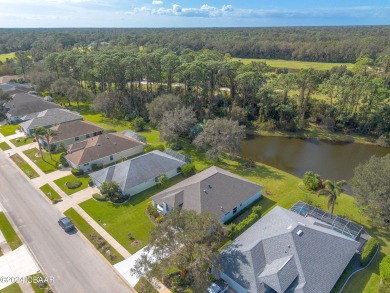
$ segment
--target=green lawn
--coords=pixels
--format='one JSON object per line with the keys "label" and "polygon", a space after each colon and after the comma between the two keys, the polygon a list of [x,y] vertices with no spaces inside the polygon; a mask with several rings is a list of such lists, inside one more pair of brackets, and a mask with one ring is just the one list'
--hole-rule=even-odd
{"label": "green lawn", "polygon": [[11,59],[15,58],[15,52],[10,53],[0,54],[0,61],[4,63],[7,59]]}
{"label": "green lawn", "polygon": [[318,70],[328,70],[335,66],[337,66],[346,65],[348,69],[352,69],[353,65],[352,63],[335,63],[315,62],[295,61],[291,60],[269,59],[259,59],[239,58],[232,58],[233,61],[240,61],[244,63],[245,64],[247,64],[253,61],[256,62],[265,62],[270,66],[274,68],[282,68],[297,69],[301,69],[312,68]]}
{"label": "green lawn", "polygon": [[55,201],[61,200],[61,196],[48,184],[46,184],[42,186],[41,185],[40,189],[50,200],[54,202]]}
{"label": "green lawn", "polygon": [[[71,175],[66,176],[58,179],[53,182],[58,186],[68,195],[70,195],[79,191],[86,188],[88,185],[88,179],[91,178],[87,175],[85,175],[77,177],[71,174]],[[81,186],[75,189],[70,189],[64,184],[70,180],[78,180],[82,182]]]}
{"label": "green lawn", "polygon": [[10,157],[26,175],[31,179],[38,177],[39,177],[38,173],[18,154],[15,154]]}
{"label": "green lawn", "polygon": [[50,155],[47,151],[42,151],[43,156],[43,160],[37,148],[33,148],[23,152],[26,156],[30,158],[45,174],[50,173],[57,170],[60,163],[60,157],[62,153],[52,153],[52,158],[51,160]]}
{"label": "green lawn", "polygon": [[22,245],[22,242],[3,212],[0,212],[0,229],[2,232],[7,242],[12,250],[14,250]]}
{"label": "green lawn", "polygon": [[0,133],[4,135],[5,136],[9,136],[15,134],[15,132],[19,127],[19,125],[15,124],[6,124],[1,126],[0,127]]}
{"label": "green lawn", "polygon": [[21,138],[16,138],[9,141],[17,147],[23,146],[31,143],[36,139],[33,137],[19,137]]}
{"label": "green lawn", "polygon": [[[160,191],[162,190],[157,187],[153,187],[145,191],[132,197],[129,202],[121,205],[117,205],[107,202],[100,202],[93,199],[88,200],[80,204],[81,209],[82,208],[98,223],[120,243],[124,247],[132,254],[139,250],[147,244],[150,230],[153,225],[146,213],[146,208],[150,197]],[[170,186],[179,182],[185,179],[180,175],[168,180],[169,186]],[[139,245],[133,246],[131,243],[135,240],[141,241]],[[128,232],[132,234],[134,240],[128,240]]]}
{"label": "green lawn", "polygon": [[4,151],[11,149],[11,148],[7,142],[1,142],[0,145],[0,149]]}
{"label": "green lawn", "polygon": [[[76,211],[72,208],[71,208],[64,213],[68,218],[70,218],[80,232],[96,247],[96,243],[92,238],[91,240],[91,235],[94,234],[101,237]],[[100,249],[99,250],[106,259],[112,264],[113,264],[117,263],[125,259],[115,250],[115,249],[108,244],[106,244],[110,249],[111,255],[115,256],[115,258],[111,259],[111,257],[106,253]]]}
{"label": "green lawn", "polygon": [[23,293],[22,289],[20,288],[19,284],[15,283],[14,283],[10,285],[1,290],[0,289],[0,293]]}

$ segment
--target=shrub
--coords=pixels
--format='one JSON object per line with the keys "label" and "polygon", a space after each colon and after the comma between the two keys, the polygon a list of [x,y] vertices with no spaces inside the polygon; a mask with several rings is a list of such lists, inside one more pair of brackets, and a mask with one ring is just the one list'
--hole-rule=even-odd
{"label": "shrub", "polygon": [[164,216],[162,215],[160,215],[155,218],[156,223],[162,223],[164,220]]}
{"label": "shrub", "polygon": [[387,287],[390,287],[390,255],[388,255],[383,258],[380,264],[380,275],[383,285]]}
{"label": "shrub", "polygon": [[194,174],[195,174],[196,171],[195,166],[192,162],[191,164],[187,164],[182,166],[181,169],[182,173],[184,177],[188,177]]}
{"label": "shrub", "polygon": [[150,152],[156,150],[163,151],[165,150],[165,146],[160,144],[161,145],[149,145],[146,147],[144,149],[145,152]]}
{"label": "shrub", "polygon": [[67,184],[65,184],[68,189],[75,189],[81,186],[82,184],[82,182],[78,180],[71,180],[67,182],[65,183]]}
{"label": "shrub", "polygon": [[85,173],[84,172],[83,170],[80,170],[73,168],[72,167],[71,172],[74,176],[81,176]]}
{"label": "shrub", "polygon": [[65,159],[64,154],[60,156],[60,162],[62,166],[67,167],[69,166],[69,164],[67,160]]}
{"label": "shrub", "polygon": [[91,167],[93,171],[97,171],[102,169],[103,168],[103,164],[101,163],[98,164],[97,162],[96,164],[92,164]]}
{"label": "shrub", "polygon": [[144,130],[146,124],[143,118],[141,117],[136,117],[132,122],[132,126],[134,127],[135,131],[140,131]]}
{"label": "shrub", "polygon": [[378,243],[376,239],[374,238],[370,238],[367,242],[362,253],[361,258],[360,265],[362,266],[366,266],[369,262],[375,253]]}
{"label": "shrub", "polygon": [[99,193],[94,193],[92,196],[93,198],[99,201],[107,201],[107,197]]}
{"label": "shrub", "polygon": [[231,240],[235,238],[243,232],[259,219],[261,218],[261,211],[262,207],[260,206],[254,206],[251,213],[243,220],[237,224],[230,224],[229,226],[230,230],[228,235]]}
{"label": "shrub", "polygon": [[93,179],[92,178],[88,178],[88,184],[89,186],[93,186],[94,184]]}
{"label": "shrub", "polygon": [[310,171],[306,171],[304,174],[303,178],[302,180],[306,188],[313,191],[317,190],[320,186],[321,184],[321,180],[320,175],[313,173],[315,172]]}
{"label": "shrub", "polygon": [[385,134],[381,135],[378,139],[376,143],[380,146],[385,147],[390,147],[390,134]]}
{"label": "shrub", "polygon": [[147,213],[154,218],[156,218],[160,216],[160,215],[156,207],[155,208],[152,202],[148,202],[150,203],[147,206]]}

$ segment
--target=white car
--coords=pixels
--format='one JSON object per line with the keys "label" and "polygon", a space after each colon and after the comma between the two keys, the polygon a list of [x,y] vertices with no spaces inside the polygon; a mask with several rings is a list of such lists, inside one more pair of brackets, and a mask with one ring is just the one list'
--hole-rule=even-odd
{"label": "white car", "polygon": [[216,280],[218,281],[213,282],[207,290],[207,293],[224,293],[228,291],[229,287],[227,283],[225,281],[221,280]]}

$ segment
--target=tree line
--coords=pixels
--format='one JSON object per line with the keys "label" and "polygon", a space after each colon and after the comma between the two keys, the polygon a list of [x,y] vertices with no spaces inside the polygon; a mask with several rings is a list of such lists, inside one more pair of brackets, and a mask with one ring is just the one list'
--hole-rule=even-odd
{"label": "tree line", "polygon": [[247,58],[282,59],[309,61],[334,62],[355,62],[359,57],[364,56],[375,58],[389,53],[390,31],[390,26],[350,26],[346,27],[304,27],[258,28],[209,28],[185,29],[181,28],[141,29],[115,29],[111,28],[99,29],[0,29],[0,54],[19,51],[29,51],[35,61],[43,59],[48,52],[58,52],[72,48],[76,46],[81,47],[93,46],[97,48],[108,43],[113,46],[127,46],[138,47],[143,46],[166,47],[175,52],[181,52],[188,48],[197,51],[205,49],[215,50],[222,54],[229,53],[234,57]]}

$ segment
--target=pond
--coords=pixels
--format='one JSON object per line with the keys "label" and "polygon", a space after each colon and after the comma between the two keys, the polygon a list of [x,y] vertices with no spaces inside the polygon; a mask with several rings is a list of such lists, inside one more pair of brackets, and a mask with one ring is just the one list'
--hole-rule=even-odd
{"label": "pond", "polygon": [[[348,180],[352,178],[354,168],[360,163],[366,162],[372,155],[383,156],[390,153],[390,148],[386,148],[368,144],[350,143],[337,143],[312,139],[287,138],[283,137],[254,136],[250,136],[242,143],[241,156],[269,165],[287,172],[301,178],[305,171],[311,170],[321,175],[322,178],[333,180]],[[347,187],[346,193],[351,193],[351,189]]]}

